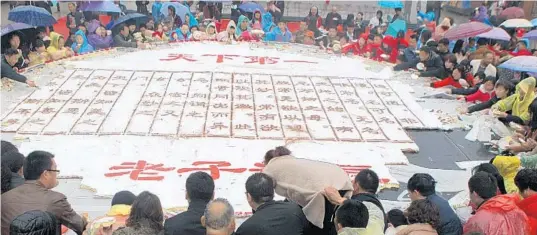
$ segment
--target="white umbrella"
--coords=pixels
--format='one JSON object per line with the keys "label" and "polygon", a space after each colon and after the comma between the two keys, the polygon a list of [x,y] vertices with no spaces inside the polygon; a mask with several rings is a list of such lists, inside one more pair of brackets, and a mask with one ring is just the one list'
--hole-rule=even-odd
{"label": "white umbrella", "polygon": [[511,38],[511,36],[504,30],[502,28],[494,27],[493,29],[487,32],[478,35],[475,37],[483,38],[500,40],[509,41]]}
{"label": "white umbrella", "polygon": [[525,19],[509,19],[511,20],[507,20],[500,25],[501,26],[503,26],[507,28],[529,28],[533,27],[533,26],[530,21],[529,21]]}

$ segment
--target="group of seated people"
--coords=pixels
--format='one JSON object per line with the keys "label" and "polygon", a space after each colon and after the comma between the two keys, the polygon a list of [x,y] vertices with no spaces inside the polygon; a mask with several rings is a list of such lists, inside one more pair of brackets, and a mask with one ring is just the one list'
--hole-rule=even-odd
{"label": "group of seated people", "polygon": [[[224,198],[215,198],[215,182],[208,173],[201,171],[193,173],[186,179],[186,198],[189,204],[188,209],[180,214],[167,216],[157,195],[146,191],[136,195],[128,191],[119,191],[112,199],[110,209],[106,214],[91,221],[73,211],[65,195],[51,190],[58,185],[57,175],[59,171],[53,154],[43,151],[34,151],[26,157],[18,152],[17,148],[8,142],[2,140],[2,234],[46,234],[58,234],[70,229],[79,234],[97,235],[112,234],[116,235],[129,234],[153,235],[157,234],[224,235],[265,235],[281,234],[358,235],[381,234],[392,235],[435,234],[451,234],[455,235],[470,234],[537,234],[537,168],[515,169],[514,173],[505,173],[513,168],[502,163],[500,156],[475,167],[468,182],[469,194],[469,206],[473,212],[471,217],[465,221],[461,220],[448,202],[436,193],[436,181],[430,174],[416,173],[408,181],[406,186],[411,202],[405,210],[395,209],[386,212],[382,203],[377,196],[380,181],[378,175],[370,169],[360,171],[351,182],[346,172],[338,166],[330,163],[297,158],[285,147],[278,147],[265,153],[263,172],[250,175],[245,184],[245,200],[254,213],[239,226],[236,225],[234,207]],[[275,193],[285,198],[285,201],[274,201]]]}

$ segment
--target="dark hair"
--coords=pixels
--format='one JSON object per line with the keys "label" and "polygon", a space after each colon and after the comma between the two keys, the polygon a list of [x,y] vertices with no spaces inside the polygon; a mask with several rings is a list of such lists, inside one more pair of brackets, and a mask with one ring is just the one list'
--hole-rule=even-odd
{"label": "dark hair", "polygon": [[450,42],[449,39],[445,38],[443,38],[439,40],[438,44],[442,44],[446,46],[448,46]]}
{"label": "dark hair", "polygon": [[27,157],[23,167],[24,177],[27,180],[35,180],[39,179],[42,174],[47,170],[50,170],[52,166],[52,159],[54,158],[54,154],[44,151],[35,151],[30,153]]}
{"label": "dark hair", "polygon": [[369,213],[367,208],[361,201],[349,199],[344,202],[337,210],[335,213],[335,217],[338,223],[344,227],[355,228],[366,228],[369,220]]}
{"label": "dark hair", "polygon": [[363,16],[365,15],[363,14],[365,13],[361,12],[356,13],[359,14]]}
{"label": "dark hair", "polygon": [[449,17],[446,17],[444,18],[448,18],[449,21],[451,26],[453,26],[455,22],[453,17],[447,16]]}
{"label": "dark hair", "polygon": [[373,170],[367,169],[361,171],[356,175],[355,179],[355,183],[357,183],[362,189],[367,191],[367,192],[375,194],[377,192],[379,185],[379,177]]}
{"label": "dark hair", "polygon": [[526,42],[522,40],[520,40],[520,42],[519,40],[517,44],[523,44],[525,48],[526,47],[528,46]]}
{"label": "dark hair", "polygon": [[43,40],[37,39],[35,42],[34,49],[35,49],[45,46],[45,44]]}
{"label": "dark hair", "polygon": [[16,33],[13,33],[8,36],[8,41],[11,41],[15,36],[19,38],[20,40],[21,36]]}
{"label": "dark hair", "polygon": [[486,51],[483,53],[483,57],[484,57],[490,54],[493,55],[495,54],[491,51]]}
{"label": "dark hair", "polygon": [[422,43],[425,44],[430,38],[431,40],[432,34],[433,33],[429,30],[423,30],[421,34]]}
{"label": "dark hair", "polygon": [[198,25],[194,25],[188,29],[190,30],[191,32],[193,28],[196,28],[198,31],[199,29]]}
{"label": "dark hair", "polygon": [[458,71],[461,75],[461,79],[465,79],[466,78],[465,74],[466,76],[466,67],[463,65],[458,65],[453,69],[452,73],[456,71]]}
{"label": "dark hair", "polygon": [[493,164],[489,163],[482,163],[472,169],[472,173],[475,174],[478,172],[484,172],[488,173],[492,175],[496,178],[498,184],[498,188],[501,193],[503,194],[507,194],[504,183],[504,179],[503,178],[496,167]]}
{"label": "dark hair", "polygon": [[536,52],[537,52],[537,49],[532,49],[531,52],[532,54]]}
{"label": "dark hair", "polygon": [[411,36],[410,34],[410,39],[413,39],[418,40],[418,35],[416,34],[412,34]]}
{"label": "dark hair", "polygon": [[129,30],[127,25],[124,23],[122,23],[117,27],[121,30],[119,31],[124,31],[127,26],[127,30]]}
{"label": "dark hair", "polygon": [[479,38],[477,41],[477,45],[480,46],[482,46],[487,45],[488,41],[488,39],[484,38]]}
{"label": "dark hair", "polygon": [[8,152],[14,151],[18,152],[18,151],[17,147],[10,142],[8,141],[1,140],[0,151],[0,155],[3,155]]}
{"label": "dark hair", "polygon": [[140,29],[143,28],[147,28],[146,24],[141,24],[137,27]]}
{"label": "dark hair", "polygon": [[537,169],[530,169],[526,168],[519,171],[515,177],[514,180],[515,185],[516,185],[519,190],[519,192],[523,192],[528,189],[532,190],[537,192]]}
{"label": "dark hair", "polygon": [[172,10],[173,14],[173,15],[175,18],[176,10],[173,6],[169,5],[171,6],[168,6],[168,10]]}
{"label": "dark hair", "polygon": [[46,33],[46,28],[43,26],[39,26],[37,27],[36,28],[37,32],[40,33]]}
{"label": "dark hair", "polygon": [[186,181],[186,190],[188,197],[192,200],[200,200],[208,202],[213,198],[215,186],[213,178],[207,173],[199,171],[189,175]]}
{"label": "dark hair", "polygon": [[285,147],[283,146],[279,146],[272,150],[267,151],[264,158],[264,163],[267,164],[272,158],[277,157],[291,155],[291,151]]}
{"label": "dark hair", "polygon": [[263,173],[256,173],[248,177],[245,185],[246,191],[251,197],[254,202],[259,204],[267,202],[272,201],[274,197],[274,183],[271,177]]}
{"label": "dark hair", "polygon": [[469,40],[467,41],[471,42],[475,42],[476,39],[472,37],[471,37],[467,39]]}
{"label": "dark hair", "polygon": [[406,211],[406,215],[408,219],[409,224],[424,223],[430,224],[435,230],[439,224],[440,221],[439,208],[428,199],[422,199],[418,200],[412,202]]}
{"label": "dark hair", "polygon": [[7,56],[9,56],[18,55],[18,51],[17,50],[12,48],[9,48],[5,50],[4,54]]}
{"label": "dark hair", "polygon": [[489,82],[489,81],[493,83],[494,84],[495,84],[497,79],[496,78],[495,76],[486,76],[484,80],[483,79],[483,83]]}
{"label": "dark hair", "polygon": [[376,13],[377,16],[380,12],[381,17],[383,14],[384,13],[380,10],[379,9]]}
{"label": "dark hair", "polygon": [[7,166],[10,170],[11,172],[16,173],[23,167],[24,161],[24,155],[16,151],[12,151],[6,153],[1,156],[1,164]]}
{"label": "dark hair", "polygon": [[30,234],[51,235],[60,233],[59,228],[60,228],[59,223],[55,215],[47,211],[33,210],[32,211],[28,211],[14,218],[11,222],[9,228],[10,231],[9,234]]}
{"label": "dark hair", "polygon": [[[148,226],[152,229],[158,231],[163,230],[163,225],[164,219],[163,210],[158,196],[147,191],[143,191],[143,192],[139,194],[132,204],[130,214],[125,226],[132,227],[138,229],[142,227],[142,222],[144,221],[149,222]],[[145,223],[143,226],[147,226]]]}
{"label": "dark hair", "polygon": [[487,75],[483,72],[485,71],[479,71],[481,72],[477,72],[474,76],[475,77],[479,77],[480,80],[485,80],[486,76]]}
{"label": "dark hair", "polygon": [[404,214],[404,212],[398,209],[391,209],[387,214],[388,222],[392,224],[396,228],[401,225],[408,225],[408,222],[406,217]]}
{"label": "dark hair", "polygon": [[452,64],[456,66],[457,64],[457,57],[453,54],[449,54],[444,57],[444,61],[450,62]]}
{"label": "dark hair", "polygon": [[403,8],[397,7],[393,9],[397,12],[398,11],[402,11],[402,9]]}
{"label": "dark hair", "polygon": [[420,51],[424,52],[428,54],[430,54],[432,50],[427,46],[422,46],[420,49]]}
{"label": "dark hair", "polygon": [[11,185],[12,173],[8,167],[2,164],[1,167],[1,194],[2,194],[10,190],[11,189]]}
{"label": "dark hair", "polygon": [[503,88],[509,91],[513,88],[513,84],[510,82],[506,80],[502,79],[501,79],[497,81],[495,87],[505,87]]}
{"label": "dark hair", "polygon": [[423,196],[425,197],[431,195],[435,193],[435,188],[436,182],[432,176],[428,174],[424,173],[415,173],[408,181],[407,188],[409,192],[413,191],[417,191],[418,192]]}
{"label": "dark hair", "polygon": [[113,197],[111,203],[112,206],[117,205],[132,205],[136,198],[136,194],[135,196],[132,192],[128,191],[124,190],[126,191],[121,191],[116,193]]}
{"label": "dark hair", "polygon": [[497,184],[496,179],[493,175],[486,172],[481,171],[476,173],[469,179],[468,185],[471,194],[472,193],[474,192],[482,198],[486,200],[496,196],[497,192]]}

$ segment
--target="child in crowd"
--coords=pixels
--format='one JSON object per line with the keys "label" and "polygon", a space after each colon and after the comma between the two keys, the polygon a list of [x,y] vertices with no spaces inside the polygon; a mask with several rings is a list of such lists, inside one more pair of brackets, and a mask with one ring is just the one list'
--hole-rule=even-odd
{"label": "child in crowd", "polygon": [[387,214],[387,215],[389,226],[385,234],[388,235],[396,235],[399,231],[408,226],[408,222],[406,217],[404,214],[404,212],[398,209],[391,209]]}
{"label": "child in crowd", "polygon": [[46,50],[44,42],[42,40],[38,39],[35,43],[35,47],[34,45],[35,50],[29,53],[28,57],[30,62],[29,61],[29,66],[32,66],[44,63],[50,60],[50,57]]}
{"label": "child in crowd", "polygon": [[483,84],[479,85],[479,86],[476,92],[465,97],[463,96],[460,98],[464,98],[466,102],[476,102],[474,101],[486,102],[490,100],[491,98],[495,96],[494,91],[494,87],[496,82],[496,78],[492,76],[487,76],[483,82]]}
{"label": "child in crowd", "polygon": [[479,103],[466,108],[462,108],[460,112],[463,114],[476,112],[487,109],[491,108],[494,104],[503,99],[507,97],[510,93],[512,88],[513,88],[513,84],[508,81],[504,80],[498,80],[496,83],[494,92],[495,94],[496,95],[486,102]]}
{"label": "child in crowd", "polygon": [[460,65],[453,69],[453,70],[450,76],[442,80],[437,81],[430,84],[432,88],[439,88],[447,86],[452,86],[456,88],[460,88],[467,87],[469,86],[467,85],[472,83],[471,81],[472,79],[471,74],[466,71],[466,67],[464,65]]}
{"label": "child in crowd", "polygon": [[287,27],[287,26],[286,22],[282,21],[278,22],[278,27],[275,28],[270,32],[266,34],[265,39],[267,41],[287,42],[291,42],[292,36],[292,34]]}
{"label": "child in crowd", "polygon": [[[534,77],[530,77],[523,80],[516,85],[516,89],[514,94],[506,98],[499,101],[492,106],[494,116],[498,117],[500,121],[506,123],[513,122],[518,124],[523,125],[530,120],[529,106],[535,98],[535,94],[536,80]],[[510,111],[510,114],[506,113]]]}

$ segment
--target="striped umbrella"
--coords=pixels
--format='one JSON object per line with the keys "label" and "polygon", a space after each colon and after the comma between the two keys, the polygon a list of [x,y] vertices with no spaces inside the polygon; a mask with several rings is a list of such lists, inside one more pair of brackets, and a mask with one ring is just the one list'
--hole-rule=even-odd
{"label": "striped umbrella", "polygon": [[472,22],[464,23],[451,28],[445,33],[444,37],[450,40],[455,40],[469,37],[473,37],[486,32],[490,31],[494,28],[486,24],[479,22],[474,21]]}

